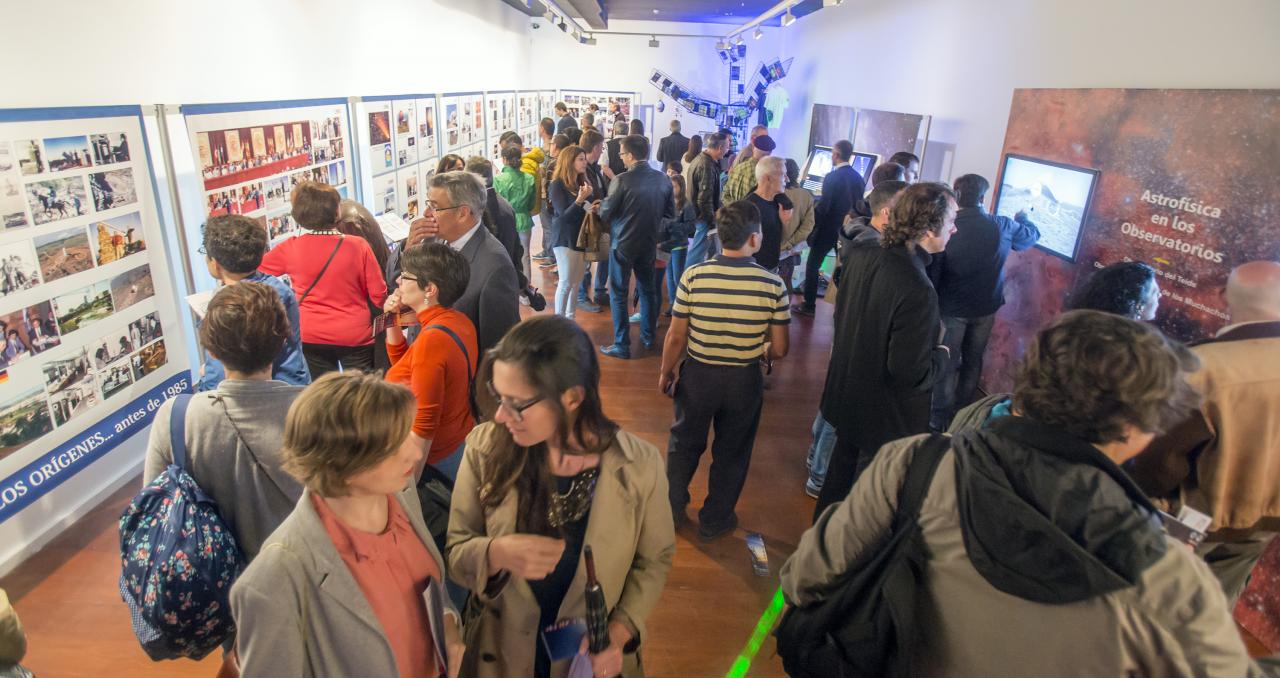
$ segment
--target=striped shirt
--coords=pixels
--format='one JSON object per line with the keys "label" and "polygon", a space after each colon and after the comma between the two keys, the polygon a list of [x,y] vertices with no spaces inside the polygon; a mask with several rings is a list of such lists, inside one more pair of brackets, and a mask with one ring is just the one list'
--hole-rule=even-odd
{"label": "striped shirt", "polygon": [[673,317],[689,318],[689,335],[688,352],[690,357],[707,364],[732,366],[755,365],[762,358],[769,325],[789,325],[790,309],[785,286],[779,276],[764,269],[748,257],[718,256],[688,268],[682,276],[673,309]]}

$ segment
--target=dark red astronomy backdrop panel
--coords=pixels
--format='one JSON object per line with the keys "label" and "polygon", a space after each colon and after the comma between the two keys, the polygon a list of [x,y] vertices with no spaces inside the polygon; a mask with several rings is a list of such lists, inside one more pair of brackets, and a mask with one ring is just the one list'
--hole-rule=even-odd
{"label": "dark red astronomy backdrop panel", "polygon": [[1014,93],[1003,153],[1013,153],[1100,170],[1075,263],[1037,250],[1011,255],[1007,266],[1006,305],[999,313],[987,354],[983,384],[988,393],[1011,390],[1013,370],[1027,342],[1046,321],[1061,312],[1069,295],[1095,268],[1127,260],[1146,262],[1159,270],[1162,299],[1155,323],[1170,336],[1184,341],[1209,336],[1226,324],[1226,305],[1220,294],[1232,267],[1254,259],[1280,260],[1280,90],[1018,89]]}

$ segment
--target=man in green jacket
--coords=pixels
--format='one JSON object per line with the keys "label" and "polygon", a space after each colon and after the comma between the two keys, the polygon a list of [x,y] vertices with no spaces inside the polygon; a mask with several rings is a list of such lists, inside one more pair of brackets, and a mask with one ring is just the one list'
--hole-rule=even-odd
{"label": "man in green jacket", "polygon": [[522,171],[522,151],[518,145],[510,145],[502,150],[504,169],[493,179],[493,186],[496,192],[510,203],[515,213],[517,230],[524,252],[521,263],[526,280],[530,280],[530,239],[533,226],[531,212],[536,196],[535,177]]}

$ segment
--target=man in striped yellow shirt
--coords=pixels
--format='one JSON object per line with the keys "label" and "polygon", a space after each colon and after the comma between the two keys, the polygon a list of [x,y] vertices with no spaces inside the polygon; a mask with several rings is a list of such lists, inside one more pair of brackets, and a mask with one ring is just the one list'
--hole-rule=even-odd
{"label": "man in striped yellow shirt", "polygon": [[738,525],[734,508],[745,482],[763,403],[762,361],[784,357],[788,351],[790,308],[785,286],[780,277],[756,264],[753,257],[762,244],[760,212],[751,202],[741,201],[722,207],[715,217],[723,253],[687,269],[677,290],[672,321],[665,338],[659,387],[674,399],[675,419],[670,436],[667,467],[670,499],[677,525],[686,520],[685,510],[690,498],[688,486],[703,453],[710,427],[715,426],[708,494],[699,515],[699,536],[707,542],[731,531]]}

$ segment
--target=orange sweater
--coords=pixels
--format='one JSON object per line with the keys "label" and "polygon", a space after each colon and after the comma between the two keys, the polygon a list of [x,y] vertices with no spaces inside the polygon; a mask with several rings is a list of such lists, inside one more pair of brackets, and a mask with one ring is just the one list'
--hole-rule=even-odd
{"label": "orange sweater", "polygon": [[404,384],[412,390],[418,403],[413,432],[432,441],[427,463],[434,463],[446,457],[463,442],[475,423],[471,415],[469,401],[468,364],[454,340],[445,332],[439,329],[427,330],[430,325],[444,325],[456,333],[466,347],[470,360],[470,372],[474,374],[478,358],[477,334],[471,320],[461,312],[446,307],[432,307],[417,314],[423,330],[411,345],[387,343],[387,351],[392,364],[384,376],[387,381]]}

